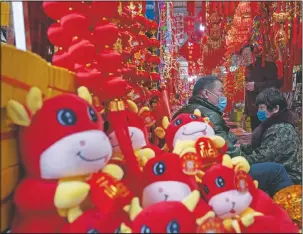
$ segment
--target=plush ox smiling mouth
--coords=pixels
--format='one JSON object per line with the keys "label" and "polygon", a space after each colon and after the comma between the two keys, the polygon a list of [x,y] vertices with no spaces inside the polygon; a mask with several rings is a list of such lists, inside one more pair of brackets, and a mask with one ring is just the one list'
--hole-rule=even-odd
{"label": "plush ox smiling mouth", "polygon": [[236,203],[234,202],[232,202],[232,208],[228,211],[218,215],[219,216],[220,216],[230,213],[230,214],[234,214],[237,212],[234,210]]}
{"label": "plush ox smiling mouth", "polygon": [[189,133],[187,133],[183,132],[182,135],[188,136],[193,135],[199,133],[204,133],[202,134],[206,135],[206,131],[207,127],[206,125],[205,128],[201,130],[196,131]]}
{"label": "plush ox smiling mouth", "polygon": [[164,201],[168,201],[167,200],[169,196],[165,194],[164,195]]}
{"label": "plush ox smiling mouth", "polygon": [[[134,135],[134,134],[135,133],[131,132],[130,136],[131,140],[132,138]],[[113,148],[118,147],[120,145],[118,144],[116,145],[112,145]]]}
{"label": "plush ox smiling mouth", "polygon": [[85,158],[82,153],[82,151],[80,151],[75,155],[79,156],[82,160],[89,162],[100,161],[98,160],[104,159],[104,161],[107,161],[108,157],[108,155],[92,159]]}

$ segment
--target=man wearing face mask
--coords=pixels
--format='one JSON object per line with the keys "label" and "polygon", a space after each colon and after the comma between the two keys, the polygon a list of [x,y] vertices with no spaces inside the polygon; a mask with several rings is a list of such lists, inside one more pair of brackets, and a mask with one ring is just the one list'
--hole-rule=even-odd
{"label": "man wearing face mask", "polygon": [[232,156],[239,156],[240,152],[239,148],[235,146],[237,139],[235,135],[229,131],[229,128],[223,118],[223,112],[227,104],[227,99],[223,93],[223,84],[221,80],[214,76],[206,76],[199,79],[196,83],[193,90],[193,96],[189,100],[188,104],[184,106],[179,110],[178,110],[174,116],[174,118],[178,115],[182,113],[193,113],[195,109],[199,109],[203,115],[207,116],[211,121],[214,125],[214,130],[216,134],[224,138],[228,145],[228,154]]}
{"label": "man wearing face mask", "polygon": [[253,46],[248,44],[243,46],[240,51],[241,58],[243,63],[246,68],[246,74],[245,81],[246,79],[245,92],[245,115],[243,115],[243,118],[250,117],[251,123],[251,127],[252,131],[259,126],[260,122],[256,115],[257,111],[257,107],[255,103],[257,95],[262,91],[267,88],[271,87],[280,88],[282,84],[281,80],[278,80],[278,70],[276,64],[272,62],[266,61],[262,64],[261,57],[256,57]]}

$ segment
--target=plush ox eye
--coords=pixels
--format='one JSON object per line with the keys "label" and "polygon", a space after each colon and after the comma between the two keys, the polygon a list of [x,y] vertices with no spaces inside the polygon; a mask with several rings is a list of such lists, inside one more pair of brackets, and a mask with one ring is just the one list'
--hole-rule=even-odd
{"label": "plush ox eye", "polygon": [[92,107],[88,107],[88,113],[89,117],[93,122],[97,122],[98,120],[97,114],[96,113],[93,109]]}
{"label": "plush ox eye", "polygon": [[221,188],[224,187],[225,183],[224,179],[221,177],[217,177],[215,181],[217,187]]}
{"label": "plush ox eye", "polygon": [[151,233],[151,229],[148,227],[149,226],[143,225],[141,229],[140,233]]}
{"label": "plush ox eye", "polygon": [[192,114],[191,113],[190,117],[195,120],[197,119],[197,116]]}
{"label": "plush ox eye", "polygon": [[176,221],[172,221],[167,225],[166,232],[169,233],[180,233],[180,226],[178,222]]}
{"label": "plush ox eye", "polygon": [[181,119],[177,119],[174,123],[175,126],[179,126],[182,122]]}
{"label": "plush ox eye", "polygon": [[158,175],[162,175],[165,171],[165,164],[162,162],[157,162],[153,167],[153,173],[158,176]]}
{"label": "plush ox eye", "polygon": [[57,119],[60,124],[64,126],[70,126],[75,125],[75,124],[77,121],[76,115],[74,111],[70,109],[62,109],[57,112]]}

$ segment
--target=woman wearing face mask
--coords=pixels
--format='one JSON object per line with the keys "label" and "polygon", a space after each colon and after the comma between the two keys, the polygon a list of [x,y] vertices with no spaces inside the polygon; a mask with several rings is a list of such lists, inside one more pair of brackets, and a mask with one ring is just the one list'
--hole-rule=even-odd
{"label": "woman wearing face mask", "polygon": [[282,93],[277,89],[273,88],[269,88],[259,94],[256,99],[256,103],[258,107],[257,117],[262,122],[252,133],[251,143],[246,145],[241,145],[241,149],[248,161],[252,164],[267,162],[274,162],[282,164],[290,177],[294,184],[302,184],[302,148],[300,140],[294,126],[296,122],[296,119],[292,112],[288,110],[286,100]]}

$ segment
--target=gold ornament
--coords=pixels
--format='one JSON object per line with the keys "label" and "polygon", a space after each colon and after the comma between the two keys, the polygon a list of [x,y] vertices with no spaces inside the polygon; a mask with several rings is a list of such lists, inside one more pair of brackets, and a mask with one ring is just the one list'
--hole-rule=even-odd
{"label": "gold ornament", "polygon": [[300,185],[294,185],[285,188],[281,190],[277,193],[274,195],[273,199],[276,203],[280,205],[285,209],[292,220],[297,224],[299,229],[303,228],[302,227],[302,186]]}

